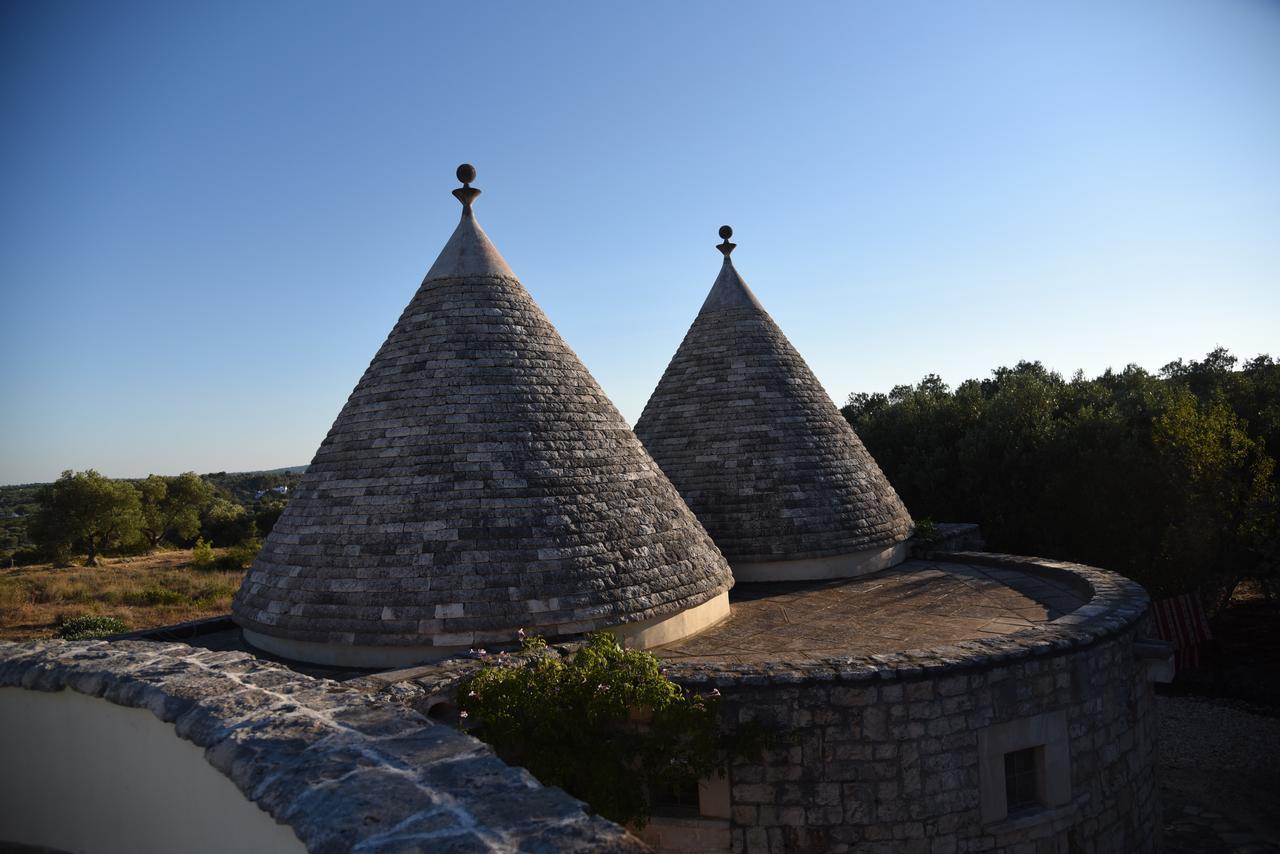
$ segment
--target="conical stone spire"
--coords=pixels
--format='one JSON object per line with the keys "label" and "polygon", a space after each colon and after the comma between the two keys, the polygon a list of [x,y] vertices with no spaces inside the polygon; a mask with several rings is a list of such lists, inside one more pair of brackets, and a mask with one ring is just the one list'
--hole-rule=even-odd
{"label": "conical stone spire", "polygon": [[712,289],[636,424],[636,433],[711,534],[740,581],[791,580],[852,576],[881,569],[904,560],[913,524],[899,497],[810,369],[737,272],[732,261],[731,228],[720,229],[724,262]]}
{"label": "conical stone spire", "polygon": [[462,220],[341,411],[235,598],[232,612],[252,645],[300,660],[354,666],[399,666],[479,644],[515,641],[520,630],[554,637],[610,627],[636,647],[669,642],[727,616],[731,573],[713,542],[580,361],[567,346],[480,228],[472,213],[474,169],[460,167]]}

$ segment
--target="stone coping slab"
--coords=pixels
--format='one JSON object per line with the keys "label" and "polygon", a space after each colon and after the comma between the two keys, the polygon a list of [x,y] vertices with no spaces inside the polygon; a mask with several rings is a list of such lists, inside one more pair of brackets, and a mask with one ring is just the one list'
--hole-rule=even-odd
{"label": "stone coping slab", "polygon": [[147,709],[162,721],[174,724],[177,736],[205,749],[206,759],[276,821],[288,825],[311,852],[485,851],[490,852],[555,851],[639,852],[648,848],[615,824],[586,814],[582,804],[559,789],[544,787],[526,771],[506,765],[482,743],[447,726],[432,723],[414,711],[329,680],[312,678],[245,653],[141,641],[49,641],[0,644],[0,686],[52,692],[67,689],[123,706]]}

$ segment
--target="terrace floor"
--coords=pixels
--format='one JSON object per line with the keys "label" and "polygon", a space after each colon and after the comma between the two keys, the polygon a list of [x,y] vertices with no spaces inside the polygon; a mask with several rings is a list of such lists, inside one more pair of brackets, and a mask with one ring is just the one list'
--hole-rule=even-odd
{"label": "terrace floor", "polygon": [[661,659],[672,661],[709,661],[744,664],[783,660],[798,663],[838,656],[876,654],[936,646],[952,642],[1006,634],[1060,617],[1084,604],[1084,596],[1074,587],[1022,571],[959,563],[912,560],[893,568],[860,578],[815,582],[738,584],[730,593],[732,613],[727,620],[690,638],[653,650]]}

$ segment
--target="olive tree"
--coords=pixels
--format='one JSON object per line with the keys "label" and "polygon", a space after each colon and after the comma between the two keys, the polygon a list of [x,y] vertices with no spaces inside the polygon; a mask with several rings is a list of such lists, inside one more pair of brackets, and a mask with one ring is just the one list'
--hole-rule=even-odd
{"label": "olive tree", "polygon": [[38,508],[32,527],[32,540],[54,559],[66,557],[74,548],[86,553],[86,566],[96,566],[98,555],[104,550],[137,537],[142,520],[139,491],[128,482],[109,479],[91,469],[82,472],[64,471],[59,479],[43,488],[38,495]]}
{"label": "olive tree", "polygon": [[192,471],[173,477],[166,477],[153,474],[138,484],[141,501],[141,530],[151,548],[156,548],[167,533],[181,540],[188,540],[200,532],[201,513],[213,502],[214,493],[211,485]]}

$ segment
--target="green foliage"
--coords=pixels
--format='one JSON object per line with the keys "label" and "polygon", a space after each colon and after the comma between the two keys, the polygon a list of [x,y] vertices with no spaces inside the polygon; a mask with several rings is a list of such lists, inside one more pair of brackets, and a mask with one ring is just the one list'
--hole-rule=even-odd
{"label": "green foliage", "polygon": [[220,495],[213,498],[204,515],[201,528],[201,536],[213,543],[222,546],[229,546],[240,542],[251,536],[252,519],[244,506]]}
{"label": "green foliage", "polygon": [[208,569],[213,567],[216,559],[212,546],[202,538],[198,538],[194,546],[192,560],[194,566],[201,569]]}
{"label": "green foliage", "polygon": [[68,470],[54,483],[43,488],[37,496],[38,508],[29,531],[33,539],[54,561],[64,561],[75,548],[86,552],[86,566],[96,566],[99,553],[135,539],[138,535],[142,521],[141,504],[138,490],[128,482],[111,480],[92,470],[73,472]]}
{"label": "green foliage", "polygon": [[[243,473],[218,473],[201,476],[190,472],[174,477],[155,475],[130,483],[139,493],[139,521],[135,529],[113,539],[106,548],[113,554],[140,553],[155,549],[164,539],[176,545],[187,545],[199,534],[216,546],[234,546],[252,538],[268,534],[286,506],[289,494],[301,480],[302,468]],[[48,558],[63,564],[71,557],[73,545],[46,525],[35,532],[40,494],[53,485],[47,484],[0,486],[0,566],[39,562]]]}
{"label": "green foliage", "polygon": [[279,487],[284,487],[287,493],[292,491],[301,480],[302,474],[306,466],[263,471],[232,473],[223,472],[204,474],[204,478],[213,485],[216,490],[235,502],[248,506],[261,499],[272,500],[285,497],[272,491]]}
{"label": "green foliage", "polygon": [[728,734],[720,728],[717,698],[684,691],[661,675],[657,659],[649,653],[622,649],[613,636],[602,632],[593,635],[568,663],[549,653],[543,640],[534,637],[524,644],[531,659],[515,666],[487,666],[459,688],[461,713],[474,722],[473,734],[493,745],[501,756],[528,769],[545,784],[559,786],[611,820],[643,826],[651,810],[651,793],[672,787],[685,786],[711,774],[721,773],[731,759],[754,754],[765,744],[762,732],[752,725]]}
{"label": "green foliage", "polygon": [[121,603],[129,606],[140,607],[150,607],[181,604],[188,601],[188,597],[177,591],[153,585],[138,591],[127,591],[120,598]]}
{"label": "green foliage", "polygon": [[251,566],[262,546],[262,539],[252,535],[242,542],[228,549],[219,562],[220,567],[226,569],[246,569]]}
{"label": "green foliage", "polygon": [[997,369],[991,379],[966,381],[953,392],[932,375],[916,386],[900,386],[887,395],[853,395],[843,411],[914,515],[980,523],[991,548],[1091,563],[1128,574],[1160,596],[1196,589],[1222,595],[1242,576],[1272,577],[1278,572],[1276,546],[1280,533],[1276,455],[1280,450],[1280,365],[1263,355],[1234,370],[1236,359],[1217,349],[1202,362],[1172,363],[1158,377],[1134,366],[1089,380],[1078,374],[1069,381],[1033,362]]}
{"label": "green foliage", "polygon": [[268,535],[282,514],[287,504],[286,500],[282,498],[269,499],[265,498],[259,502],[253,521],[260,536],[264,537]]}
{"label": "green foliage", "polygon": [[933,543],[941,540],[941,535],[937,528],[936,523],[930,518],[927,517],[923,519],[915,520],[913,534],[916,539],[926,543]]}
{"label": "green foliage", "polygon": [[136,485],[141,496],[142,514],[142,531],[152,549],[158,546],[161,539],[167,535],[178,541],[188,541],[200,531],[201,515],[214,499],[213,486],[191,471],[175,477],[165,477],[153,474]]}
{"label": "green foliage", "polygon": [[128,631],[129,627],[123,620],[115,617],[86,615],[62,619],[58,629],[58,637],[67,640],[80,640],[104,637]]}
{"label": "green foliage", "polygon": [[41,487],[37,485],[0,486],[0,566],[9,566],[11,562],[17,564],[33,563],[42,559],[40,551],[30,539],[28,529],[30,520],[38,508],[37,495]]}

